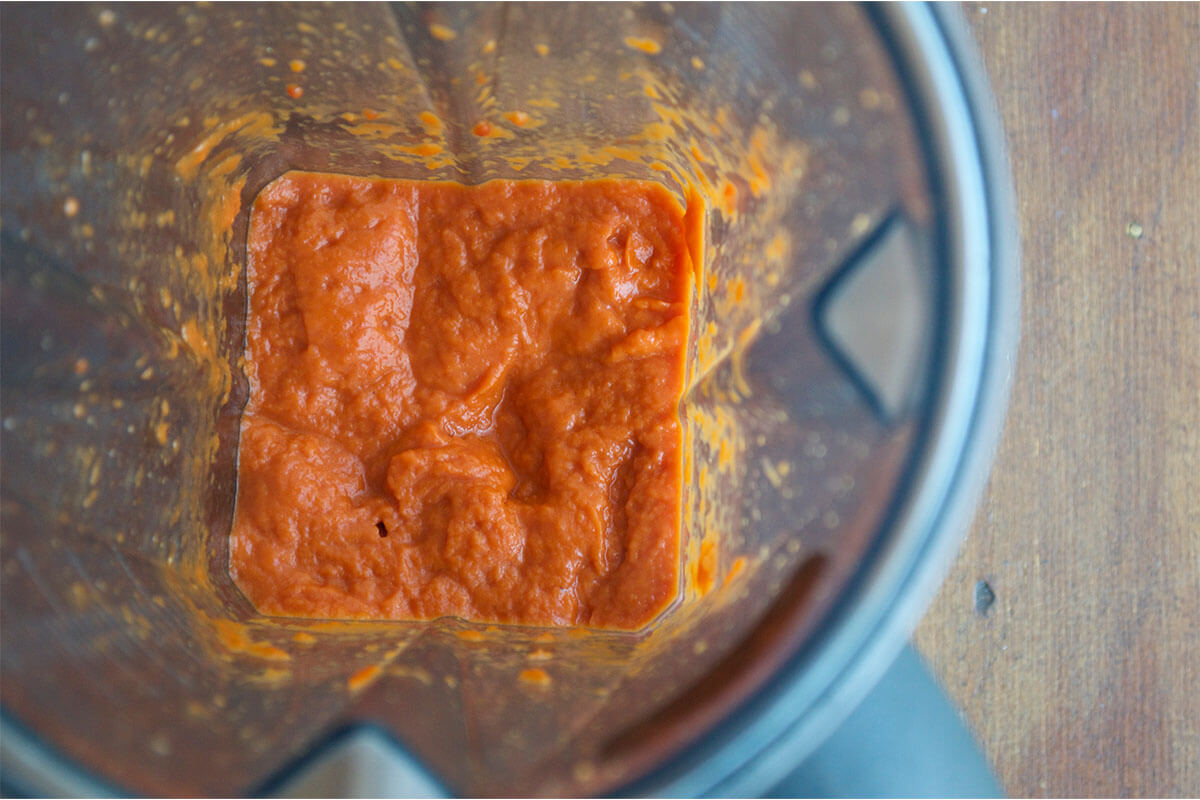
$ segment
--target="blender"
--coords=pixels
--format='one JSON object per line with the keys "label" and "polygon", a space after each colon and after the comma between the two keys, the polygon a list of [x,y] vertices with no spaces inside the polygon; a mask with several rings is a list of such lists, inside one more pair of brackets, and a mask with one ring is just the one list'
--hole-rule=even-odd
{"label": "blender", "polygon": [[[963,535],[998,435],[1015,348],[1017,271],[1010,191],[996,120],[955,12],[937,7],[652,4],[206,5],[3,6],[2,223],[2,678],[4,770],[16,786],[59,793],[749,794],[857,772],[847,755],[869,756],[868,737],[834,735],[823,758],[837,770],[796,769],[866,695],[898,653]],[[247,218],[256,192],[287,170],[432,180],[631,178],[658,181],[704,217],[703,270],[696,277],[683,420],[686,445],[680,601],[644,630],[632,632],[484,625],[458,619],[382,622],[279,619],[258,615],[227,574],[240,416],[248,392],[243,370]]]}

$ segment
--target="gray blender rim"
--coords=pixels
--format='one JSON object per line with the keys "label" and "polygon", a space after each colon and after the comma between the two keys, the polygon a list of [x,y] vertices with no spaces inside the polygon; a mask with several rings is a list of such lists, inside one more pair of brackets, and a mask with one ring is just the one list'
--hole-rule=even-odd
{"label": "gray blender rim", "polygon": [[941,289],[951,313],[938,338],[939,373],[919,444],[870,553],[850,585],[822,623],[773,676],[728,717],[679,754],[623,789],[623,794],[670,796],[757,796],[785,777],[849,715],[894,661],[940,585],[966,533],[988,477],[1005,418],[1019,339],[1020,273],[1016,209],[1002,126],[965,19],[957,8],[928,3],[870,5],[867,10],[892,58],[915,112],[939,212],[939,247],[947,279]]}
{"label": "gray blender rim", "polygon": [[[706,794],[748,796],[762,791],[787,774],[856,706],[891,663],[934,594],[955,553],[981,493],[1003,422],[1017,343],[1019,288],[1015,210],[1001,129],[964,22],[954,9],[921,3],[872,7],[868,9],[894,59],[916,110],[940,203],[941,249],[948,255],[951,319],[941,338],[942,381],[925,424],[925,439],[885,524],[889,530],[824,623],[774,676],[725,721],[645,777],[624,788],[624,793],[687,796]],[[123,793],[59,755],[52,745],[0,710],[0,751],[6,782],[58,795],[107,796]]]}

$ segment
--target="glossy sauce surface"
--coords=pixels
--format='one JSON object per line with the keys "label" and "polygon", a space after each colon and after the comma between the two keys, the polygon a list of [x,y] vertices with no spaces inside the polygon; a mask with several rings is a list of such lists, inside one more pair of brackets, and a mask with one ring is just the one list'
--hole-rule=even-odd
{"label": "glossy sauce surface", "polygon": [[250,299],[246,360],[252,393],[242,422],[238,497],[231,539],[231,575],[253,604],[265,614],[324,618],[427,619],[448,615],[483,621],[638,629],[665,608],[678,593],[682,452],[678,408],[683,384],[690,263],[683,209],[665,188],[649,182],[603,180],[580,182],[494,181],[479,186],[292,173],[269,184],[255,199],[248,238]]}

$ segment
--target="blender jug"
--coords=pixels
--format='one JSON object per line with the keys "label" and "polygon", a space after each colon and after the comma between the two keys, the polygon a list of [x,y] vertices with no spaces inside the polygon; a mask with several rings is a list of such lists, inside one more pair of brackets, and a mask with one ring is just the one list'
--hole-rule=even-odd
{"label": "blender jug", "polygon": [[[105,785],[152,794],[238,794],[270,788],[366,725],[423,776],[412,787],[469,794],[607,794],[648,776],[732,718],[788,664],[817,652],[824,631],[896,563],[894,530],[938,453],[966,447],[941,435],[959,371],[970,371],[969,396],[1004,395],[981,363],[998,336],[983,296],[983,320],[963,319],[971,282],[954,274],[954,190],[930,152],[939,133],[924,122],[881,18],[857,6],[695,5],[147,5],[3,6],[3,679],[5,734]],[[248,397],[243,367],[247,214],[257,191],[288,169],[426,180],[633,178],[660,182],[704,220],[692,295],[686,391],[680,410],[686,445],[680,600],[644,630],[631,632],[480,624],[461,620],[370,622],[268,618],[256,613],[228,576],[240,412]],[[875,611],[907,603],[876,592]]]}

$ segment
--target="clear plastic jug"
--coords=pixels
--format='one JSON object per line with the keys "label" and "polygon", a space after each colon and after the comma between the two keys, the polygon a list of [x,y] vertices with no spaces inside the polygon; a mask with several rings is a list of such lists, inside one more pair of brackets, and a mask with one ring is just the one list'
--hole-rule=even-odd
{"label": "clear plastic jug", "polygon": [[[947,197],[931,174],[929,143],[878,21],[860,6],[700,5],[646,4],[3,6],[3,697],[6,731],[103,784],[146,794],[238,794],[268,789],[363,725],[395,745],[436,788],[463,794],[607,794],[645,777],[725,722],[829,621],[886,547],[885,531],[930,443],[957,348],[958,295],[945,265]],[[261,187],[289,169],[436,180],[635,178],[659,181],[705,217],[704,270],[696,275],[686,395],[681,410],[687,444],[680,601],[645,630],[634,632],[483,625],[450,618],[427,622],[346,622],[265,618],[255,613],[227,574],[240,412],[248,393],[242,371],[247,210]]]}

